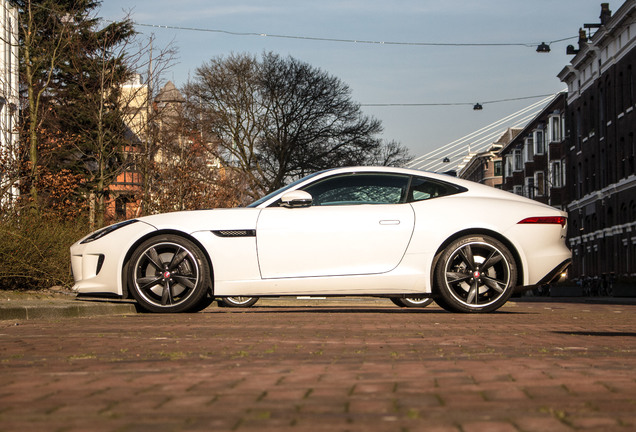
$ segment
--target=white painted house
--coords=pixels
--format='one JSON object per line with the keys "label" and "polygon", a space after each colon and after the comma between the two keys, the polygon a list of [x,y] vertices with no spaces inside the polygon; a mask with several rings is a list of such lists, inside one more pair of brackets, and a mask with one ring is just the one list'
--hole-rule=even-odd
{"label": "white painted house", "polygon": [[17,154],[18,138],[17,127],[18,105],[18,38],[17,27],[18,14],[17,9],[6,0],[0,0],[0,130],[0,207],[10,205],[19,194],[17,171]]}

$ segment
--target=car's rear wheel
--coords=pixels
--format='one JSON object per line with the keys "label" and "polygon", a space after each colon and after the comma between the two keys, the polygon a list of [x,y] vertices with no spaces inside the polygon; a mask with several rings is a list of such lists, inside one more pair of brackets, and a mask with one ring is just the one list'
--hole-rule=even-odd
{"label": "car's rear wheel", "polygon": [[220,298],[219,302],[219,306],[224,307],[228,307],[243,308],[250,307],[256,303],[259,299],[259,297],[243,297],[239,296],[237,297],[226,297]]}
{"label": "car's rear wheel", "polygon": [[498,240],[488,236],[467,236],[458,239],[449,244],[441,254],[435,272],[435,280],[440,297],[437,303],[445,309],[458,312],[491,312],[502,306],[510,297],[513,292],[517,279],[517,268],[515,260],[508,248]]}
{"label": "car's rear wheel", "polygon": [[406,298],[392,297],[391,300],[394,304],[400,307],[425,307],[432,303],[433,299],[429,297],[412,297]]}
{"label": "car's rear wheel", "polygon": [[130,291],[141,307],[151,312],[170,313],[194,311],[201,308],[206,298],[210,283],[210,273],[208,264],[200,248],[192,242],[182,237],[174,235],[161,235],[147,240],[135,249],[131,257],[128,278],[130,286]]}

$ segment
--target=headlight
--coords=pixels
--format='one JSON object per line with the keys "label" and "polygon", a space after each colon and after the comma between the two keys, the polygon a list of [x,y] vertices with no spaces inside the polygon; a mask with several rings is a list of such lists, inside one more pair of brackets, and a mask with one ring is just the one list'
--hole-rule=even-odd
{"label": "headlight", "polygon": [[90,235],[79,243],[82,244],[88,243],[99,239],[109,234],[118,229],[139,221],[135,219],[129,220],[117,223],[96,231]]}

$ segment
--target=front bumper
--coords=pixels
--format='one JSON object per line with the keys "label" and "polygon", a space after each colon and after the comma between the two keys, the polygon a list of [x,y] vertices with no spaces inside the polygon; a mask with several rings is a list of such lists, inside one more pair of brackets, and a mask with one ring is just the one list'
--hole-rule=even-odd
{"label": "front bumper", "polygon": [[79,241],[72,245],[70,249],[72,273],[75,283],[72,289],[81,294],[113,294],[119,296],[123,295],[122,271],[127,253],[139,239],[156,230],[153,226],[143,222],[139,222],[118,229],[97,240],[86,243]]}

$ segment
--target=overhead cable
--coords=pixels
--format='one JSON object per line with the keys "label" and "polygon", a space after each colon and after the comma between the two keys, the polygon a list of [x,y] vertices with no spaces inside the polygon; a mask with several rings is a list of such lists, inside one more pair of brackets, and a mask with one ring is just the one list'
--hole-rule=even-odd
{"label": "overhead cable", "polygon": [[[359,39],[352,39],[291,35],[275,34],[259,32],[242,32],[208,28],[193,27],[170,25],[153,24],[133,22],[136,26],[153,28],[213,33],[224,34],[234,36],[263,37],[284,39],[288,39],[345,43],[377,45],[421,46],[460,47],[493,47],[518,46],[535,48],[540,42],[495,43],[465,42],[454,43],[434,42],[382,41]],[[548,44],[556,43],[578,38],[579,35],[550,41]]]}
{"label": "overhead cable", "polygon": [[[459,102],[455,103],[369,103],[361,104],[361,106],[366,107],[406,107],[429,106],[459,106],[474,105],[475,102]],[[541,94],[543,95],[538,95],[521,97],[504,99],[479,102],[481,105],[523,100],[539,98],[552,97],[555,95],[553,94]]]}

